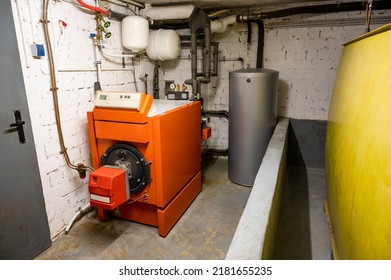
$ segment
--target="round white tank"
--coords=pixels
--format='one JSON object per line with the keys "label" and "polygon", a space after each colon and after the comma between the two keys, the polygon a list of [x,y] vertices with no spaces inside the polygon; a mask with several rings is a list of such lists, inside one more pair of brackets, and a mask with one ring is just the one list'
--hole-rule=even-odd
{"label": "round white tank", "polygon": [[124,47],[128,49],[136,52],[144,50],[148,46],[149,34],[149,22],[145,18],[138,16],[126,16],[122,21],[122,43]]}
{"label": "round white tank", "polygon": [[181,45],[179,36],[175,30],[166,30],[160,29],[158,30],[154,30],[149,33],[149,42],[148,46],[146,50],[148,57],[154,60],[158,60],[163,61],[176,59],[180,55]]}

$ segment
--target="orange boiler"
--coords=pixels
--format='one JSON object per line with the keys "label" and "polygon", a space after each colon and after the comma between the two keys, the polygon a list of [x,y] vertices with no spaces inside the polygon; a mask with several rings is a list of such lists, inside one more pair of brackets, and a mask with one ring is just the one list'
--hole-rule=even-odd
{"label": "orange boiler", "polygon": [[[160,236],[165,237],[200,192],[201,186],[201,107],[200,101],[185,101],[153,99],[152,96],[143,93],[136,97],[130,93],[127,102],[135,102],[126,108],[112,98],[113,102],[109,103],[111,93],[104,94],[100,93],[98,98],[103,102],[95,103],[94,109],[87,113],[88,121],[88,129],[92,162],[95,171],[90,174],[89,179],[90,204],[98,209],[98,220],[105,221],[111,216],[157,227]],[[117,95],[122,99],[124,95]]]}

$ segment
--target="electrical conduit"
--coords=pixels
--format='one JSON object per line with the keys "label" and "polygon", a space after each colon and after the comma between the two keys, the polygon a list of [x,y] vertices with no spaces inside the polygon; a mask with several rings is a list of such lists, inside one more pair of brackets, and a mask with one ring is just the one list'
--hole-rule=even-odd
{"label": "electrical conduit", "polygon": [[48,27],[49,21],[47,17],[48,13],[48,7],[49,1],[45,0],[43,2],[44,11],[43,9],[43,19],[40,21],[43,23],[45,38],[48,54],[48,58],[50,69],[51,88],[52,94],[54,107],[56,123],[59,139],[61,149],[61,153],[62,153],[67,164],[70,168],[78,171],[81,176],[84,173],[88,170],[93,170],[93,168],[82,164],[75,165],[71,163],[64,141],[63,133],[62,131],[60,115],[58,101],[58,90],[56,76],[56,72],[54,66],[54,61],[51,43]]}
{"label": "electrical conduit", "polygon": [[[78,171],[80,178],[84,178],[87,170],[91,171],[95,170],[93,168],[80,163],[76,165],[72,164],[69,158],[65,144],[62,130],[61,123],[59,108],[58,99],[58,90],[56,78],[56,72],[54,66],[54,62],[52,49],[50,37],[48,27],[49,20],[48,19],[48,10],[49,0],[43,0],[43,17],[41,21],[43,24],[45,39],[47,47],[50,72],[51,86],[55,115],[57,129],[61,150],[67,165],[70,168]],[[90,206],[90,204],[87,204],[73,217],[66,230],[68,232],[73,223],[79,215],[86,211]]]}

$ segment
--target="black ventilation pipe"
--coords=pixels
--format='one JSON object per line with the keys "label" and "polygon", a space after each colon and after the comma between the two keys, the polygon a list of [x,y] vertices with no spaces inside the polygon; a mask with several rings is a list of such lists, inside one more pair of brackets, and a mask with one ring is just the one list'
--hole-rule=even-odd
{"label": "black ventilation pipe", "polygon": [[[258,40],[257,53],[257,57],[256,68],[261,68],[263,67],[263,63],[264,43],[264,25],[263,20],[248,20],[244,22],[248,23],[247,24],[248,30],[247,42],[247,46],[251,44],[251,34],[252,32],[251,27],[251,23],[256,23],[258,27]],[[245,21],[240,21],[243,22]]]}
{"label": "black ventilation pipe", "polygon": [[247,41],[246,43],[248,46],[251,45],[251,36],[252,34],[251,21],[247,21],[247,31],[248,29],[247,37]]}
{"label": "black ventilation pipe", "polygon": [[225,110],[220,110],[216,111],[210,110],[204,110],[204,112],[206,115],[213,116],[225,117],[225,118],[229,119],[229,112]]}
{"label": "black ventilation pipe", "polygon": [[263,66],[264,48],[264,24],[262,20],[258,20],[254,22],[256,22],[258,26],[258,37],[257,56],[257,62],[256,67],[258,68],[262,68]]}

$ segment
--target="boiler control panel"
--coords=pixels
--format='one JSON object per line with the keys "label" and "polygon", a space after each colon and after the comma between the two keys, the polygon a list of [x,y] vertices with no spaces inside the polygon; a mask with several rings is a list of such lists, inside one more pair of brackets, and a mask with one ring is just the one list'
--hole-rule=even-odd
{"label": "boiler control panel", "polygon": [[144,93],[132,92],[128,92],[106,91],[97,91],[94,103],[95,106],[98,107],[118,108],[125,109],[133,109],[139,111],[141,103],[142,95]]}

